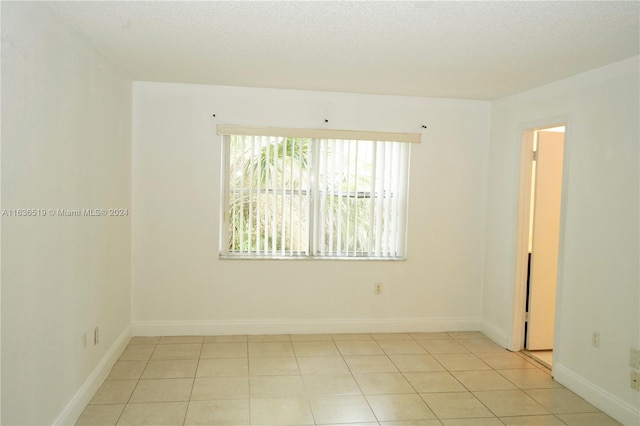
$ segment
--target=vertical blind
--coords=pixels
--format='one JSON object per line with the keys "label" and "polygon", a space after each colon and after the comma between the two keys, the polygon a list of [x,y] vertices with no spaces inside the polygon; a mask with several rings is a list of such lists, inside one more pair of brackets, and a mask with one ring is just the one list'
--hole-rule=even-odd
{"label": "vertical blind", "polygon": [[228,243],[223,245],[223,254],[251,255],[276,257],[309,255],[309,230],[311,203],[311,169],[308,162],[312,155],[310,140],[298,138],[284,138],[265,136],[251,136],[229,135],[224,136],[228,169],[227,178],[228,183],[227,202],[222,204],[228,228]]}
{"label": "vertical blind", "polygon": [[315,256],[341,256],[404,257],[406,218],[406,194],[409,145],[404,143],[354,140],[321,139],[316,141],[317,165],[317,196],[313,198],[318,202],[314,215],[316,219],[314,252]]}
{"label": "vertical blind", "polygon": [[221,254],[229,256],[254,257],[401,258],[405,255],[406,235],[406,213],[410,144],[399,142],[347,139],[330,139],[280,136],[223,135],[225,174]]}

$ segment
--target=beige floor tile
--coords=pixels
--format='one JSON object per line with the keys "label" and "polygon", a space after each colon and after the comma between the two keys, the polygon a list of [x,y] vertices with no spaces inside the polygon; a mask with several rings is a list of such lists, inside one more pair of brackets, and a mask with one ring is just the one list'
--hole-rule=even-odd
{"label": "beige floor tile", "polygon": [[418,393],[445,392],[461,392],[466,391],[465,387],[449,372],[417,372],[415,373],[404,373],[405,377]]}
{"label": "beige floor tile", "polygon": [[255,399],[252,398],[250,402],[251,424],[263,426],[280,425],[314,425],[314,421],[309,404],[306,399],[300,398]]}
{"label": "beige floor tile", "polygon": [[166,336],[160,338],[158,344],[189,344],[196,343],[201,344],[203,341],[203,336]]}
{"label": "beige floor tile", "polygon": [[318,424],[318,426],[379,426],[379,422],[368,422],[366,423],[358,422],[356,423],[337,423],[324,425]]}
{"label": "beige floor tile", "polygon": [[149,360],[156,347],[155,345],[134,345],[130,344],[123,352],[119,359],[122,360]]}
{"label": "beige floor tile", "polygon": [[148,363],[142,375],[142,379],[176,378],[190,378],[195,377],[196,369],[198,364],[198,360],[150,360]]}
{"label": "beige floor tile", "polygon": [[151,425],[158,426],[167,426],[182,425],[184,420],[187,409],[187,402],[167,402],[163,403],[134,403],[126,405],[120,418],[118,425],[132,425],[147,426]]}
{"label": "beige floor tile", "polygon": [[370,356],[345,356],[344,359],[352,373],[357,373],[391,372],[398,372],[398,370],[394,364],[387,356],[381,355],[374,355]]}
{"label": "beige floor tile", "polygon": [[296,342],[307,342],[328,341],[333,341],[332,335],[328,334],[294,334],[290,336],[291,341]]}
{"label": "beige floor tile", "polygon": [[389,357],[401,372],[418,372],[441,371],[445,371],[445,369],[432,355],[390,355]]}
{"label": "beige floor tile", "polygon": [[198,425],[215,426],[219,425],[230,426],[244,426],[249,425],[250,421],[249,406],[249,399],[230,399],[227,400],[190,401],[189,404],[184,424],[185,426]]}
{"label": "beige floor tile", "polygon": [[196,373],[196,377],[235,376],[248,376],[249,372],[248,367],[248,358],[238,358],[236,359],[203,359],[199,361]]}
{"label": "beige floor tile", "polygon": [[579,413],[598,412],[599,410],[583,399],[568,389],[560,388],[552,388],[550,389],[538,389],[526,390],[525,392],[548,410],[555,414],[568,414]]}
{"label": "beige floor tile", "polygon": [[492,370],[488,370],[484,371],[459,371],[451,373],[470,391],[489,390],[503,390],[516,389],[516,386],[499,374]]}
{"label": "beige floor tile", "polygon": [[376,394],[388,394],[411,393],[416,393],[414,389],[401,373],[356,373],[354,375],[362,391],[365,395]]}
{"label": "beige floor tile", "polygon": [[301,376],[254,376],[250,378],[250,398],[294,398],[304,395],[305,389]]}
{"label": "beige floor tile", "polygon": [[515,353],[505,351],[501,353],[497,352],[477,353],[476,356],[483,360],[487,364],[494,369],[514,369],[533,368],[537,368],[533,363]]}
{"label": "beige floor tile", "polygon": [[340,351],[343,356],[358,355],[384,355],[384,353],[378,344],[374,341],[337,341],[336,343]]}
{"label": "beige floor tile", "polygon": [[379,422],[367,422],[365,423],[359,422],[355,423],[336,423],[329,425],[319,425],[318,423],[318,426],[379,426]]}
{"label": "beige floor tile", "polygon": [[201,344],[163,344],[157,346],[151,358],[152,360],[187,359],[199,359],[202,346]]}
{"label": "beige floor tile", "polygon": [[490,340],[485,338],[486,339],[464,339],[456,340],[464,347],[471,352],[476,354],[483,353],[508,353],[508,351],[504,348],[494,342]]}
{"label": "beige floor tile", "polygon": [[410,334],[406,333],[373,333],[369,335],[375,340],[378,341],[386,341],[391,340],[395,341],[400,340],[413,340]]}
{"label": "beige floor tile", "polygon": [[339,356],[340,354],[335,344],[331,341],[324,342],[323,340],[319,342],[294,342],[293,345],[295,353],[297,357],[316,356]]}
{"label": "beige floor tile", "polygon": [[418,343],[424,348],[431,354],[465,354],[470,352],[456,340],[422,340]]}
{"label": "beige floor tile", "polygon": [[309,399],[314,418],[317,424],[322,424],[348,423],[369,422],[374,422],[376,419],[367,402],[363,396],[336,396],[332,397],[318,397]]}
{"label": "beige floor tile", "polygon": [[193,387],[190,400],[235,399],[249,398],[249,377],[208,377],[206,378],[196,378]]}
{"label": "beige floor tile", "polygon": [[556,388],[563,388],[563,386],[557,382],[548,374],[539,369],[535,368],[536,369],[519,369],[497,370],[497,372],[522,389]]}
{"label": "beige floor tile", "polygon": [[316,396],[351,395],[362,395],[359,386],[351,374],[332,374],[330,375],[317,375],[303,376],[305,388],[307,395]]}
{"label": "beige floor tile", "polygon": [[478,331],[462,331],[458,332],[447,332],[447,333],[451,338],[456,339],[487,339],[487,336],[486,336],[482,333]]}
{"label": "beige floor tile", "polygon": [[331,335],[334,341],[372,341],[373,337],[367,333],[340,333],[338,334],[333,334]]}
{"label": "beige floor tile", "polygon": [[137,380],[110,380],[108,381],[104,381],[98,389],[90,402],[92,404],[114,404],[127,403],[137,383]]}
{"label": "beige floor tile", "polygon": [[131,345],[136,345],[140,344],[147,345],[156,345],[160,341],[160,337],[156,336],[134,336],[129,343]]}
{"label": "beige floor tile", "polygon": [[383,350],[387,355],[398,354],[427,354],[426,350],[419,344],[415,341],[411,340],[381,340],[376,342]]}
{"label": "beige floor tile", "polygon": [[278,335],[248,335],[248,342],[290,342],[291,340],[290,335],[284,334]]}
{"label": "beige floor tile", "polygon": [[298,362],[301,374],[306,375],[331,374],[338,374],[349,373],[350,371],[342,357],[302,357],[297,360]]}
{"label": "beige floor tile", "polygon": [[491,418],[479,418],[457,419],[443,419],[442,421],[444,426],[503,426],[503,423],[497,418],[493,417]]}
{"label": "beige floor tile", "polygon": [[553,350],[538,350],[536,351],[523,351],[522,354],[524,354],[530,358],[535,362],[542,365],[548,369],[551,369],[553,364]]}
{"label": "beige floor tile", "polygon": [[124,404],[110,404],[106,405],[88,405],[80,416],[74,426],[99,426],[116,425],[117,422],[125,406]]}
{"label": "beige floor tile", "polygon": [[251,358],[249,361],[249,373],[251,376],[258,375],[299,375],[300,373],[297,362],[295,358]]}
{"label": "beige floor tile", "polygon": [[128,380],[126,379],[136,380],[140,378],[144,369],[147,364],[147,361],[125,360],[117,361],[109,373],[106,379],[109,380]]}
{"label": "beige floor tile", "polygon": [[480,359],[472,354],[440,354],[438,355],[434,355],[435,359],[444,366],[447,370],[452,371],[483,370],[490,370],[491,368]]}
{"label": "beige floor tile", "polygon": [[[552,415],[540,415],[536,416],[526,416],[504,417],[500,418],[504,424],[508,426],[564,426],[565,424],[560,420],[556,417]],[[600,423],[596,424],[599,426]]]}
{"label": "beige floor tile", "polygon": [[474,395],[468,392],[456,392],[454,393],[426,393],[420,395],[439,419],[456,418],[471,418],[494,417],[493,413],[486,408]]}
{"label": "beige floor tile", "polygon": [[134,403],[151,402],[171,402],[188,401],[190,396],[193,383],[193,379],[153,379],[151,380],[140,380],[131,396],[130,402]]}
{"label": "beige floor tile", "polygon": [[545,408],[528,395],[520,390],[500,390],[498,391],[482,391],[474,392],[474,395],[481,401],[498,417],[504,417],[520,415],[532,415],[551,414]]}
{"label": "beige floor tile", "polygon": [[603,413],[579,413],[577,414],[559,414],[558,417],[565,423],[570,426],[621,426],[621,424],[614,419]]}
{"label": "beige floor tile", "polygon": [[225,336],[205,336],[203,343],[242,343],[242,342],[246,343],[248,340],[248,336],[244,335],[227,335]]}
{"label": "beige floor tile", "polygon": [[294,357],[295,355],[292,344],[291,342],[261,342],[253,343],[249,342],[248,349],[249,357]]}
{"label": "beige floor tile", "polygon": [[519,353],[509,352],[479,332],[453,332],[449,333],[362,333],[331,334],[134,337],[78,420],[77,425],[137,424],[141,425],[192,424],[237,426],[242,425],[290,425],[363,426],[436,426],[549,425],[606,426],[618,423],[552,379],[550,372]]}
{"label": "beige floor tile", "polygon": [[247,343],[238,342],[236,343],[231,342],[229,343],[207,343],[203,344],[200,359],[221,358],[246,358],[248,353],[247,348]]}
{"label": "beige floor tile", "polygon": [[416,394],[403,395],[368,395],[366,398],[379,421],[404,420],[412,420],[435,419],[435,415],[427,406],[420,396]]}
{"label": "beige floor tile", "polygon": [[422,332],[420,333],[410,333],[410,336],[416,340],[443,340],[452,339],[447,332]]}

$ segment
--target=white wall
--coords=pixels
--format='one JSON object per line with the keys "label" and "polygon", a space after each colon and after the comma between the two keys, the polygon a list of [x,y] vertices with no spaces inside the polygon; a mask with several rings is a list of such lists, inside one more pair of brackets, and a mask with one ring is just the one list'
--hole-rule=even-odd
{"label": "white wall", "polygon": [[[524,128],[550,122],[550,118],[566,115],[568,119],[566,138],[563,211],[558,286],[556,337],[554,352],[554,374],[557,379],[627,424],[637,424],[639,420],[640,395],[629,388],[629,347],[640,347],[639,202],[639,71],[636,57],[542,87],[493,102],[489,173],[483,316],[486,328],[506,341],[511,336],[514,326],[512,318],[514,292],[516,225],[518,198],[520,132]],[[591,346],[592,330],[601,332],[601,343],[599,349]]]}
{"label": "white wall", "polygon": [[[480,322],[484,235],[485,188],[489,116],[489,102],[374,96],[349,94],[135,82],[133,93],[133,322],[135,334],[248,333],[278,333],[413,329],[477,329]],[[216,123],[311,128],[323,127],[325,117],[331,128],[384,131],[419,132],[422,124],[428,125],[422,144],[412,147],[410,179],[408,261],[218,260],[221,143],[215,132]],[[373,295],[373,282],[383,282],[383,295]]]}
{"label": "white wall", "polygon": [[[104,362],[114,355],[130,327],[130,218],[48,217],[2,217],[2,425],[39,425],[73,421],[102,377],[95,375],[108,367]],[[31,208],[66,209],[130,207],[131,115],[131,82],[90,49],[79,36],[52,14],[46,4],[2,2],[2,209]],[[100,326],[100,344],[82,348],[81,334],[95,327]]]}

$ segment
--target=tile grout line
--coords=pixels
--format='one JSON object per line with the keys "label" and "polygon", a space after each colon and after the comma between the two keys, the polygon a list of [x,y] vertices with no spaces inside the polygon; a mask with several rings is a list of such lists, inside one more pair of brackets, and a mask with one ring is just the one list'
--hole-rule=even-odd
{"label": "tile grout line", "polygon": [[[443,367],[447,373],[451,376],[479,402],[502,423],[503,423],[493,411],[492,411],[473,394],[471,390],[460,381],[453,373],[453,372],[443,365],[435,358],[434,354],[431,354],[425,346],[419,345],[422,347],[433,357],[435,361]],[[444,420],[439,417],[436,413],[434,409],[425,401],[420,392],[416,390],[408,379],[407,380],[414,389],[418,395],[425,404],[432,412],[438,421]],[[487,371],[485,370],[478,370],[481,371]],[[403,376],[406,378],[403,372]],[[476,358],[480,359],[479,357]]]}
{"label": "tile grout line", "polygon": [[317,424],[313,410],[311,406],[309,395],[306,384],[303,377],[299,362],[298,357],[293,340],[291,340],[291,336],[289,335],[290,342],[298,370],[298,377],[300,377],[304,391],[305,401],[311,415],[312,420],[314,425]]}
{"label": "tile grout line", "polygon": [[[125,411],[128,406],[135,391],[144,373],[148,366],[150,361],[153,354],[157,348],[157,342],[148,357],[145,361],[145,366],[140,374],[132,391],[123,407],[123,409],[118,418],[116,422],[116,426],[119,423]],[[129,342],[128,346],[131,345],[131,341],[133,341],[133,337]]]}
{"label": "tile grout line", "polygon": [[[530,398],[543,408],[547,413],[527,414],[520,412],[504,416],[505,417],[524,417],[547,416],[554,419],[562,424],[566,424],[558,416],[566,413],[556,413],[552,411],[530,395],[528,391],[542,390],[567,389],[562,386],[548,386],[525,388],[518,384],[513,380],[504,375],[496,368],[489,364],[482,358],[483,354],[490,354],[494,351],[482,348],[473,350],[464,345],[461,341],[468,340],[482,340],[477,338],[471,339],[467,338],[461,339],[450,338],[445,340],[452,340],[461,345],[467,350],[466,354],[469,354],[489,367],[485,370],[450,370],[439,362],[431,352],[419,343],[422,342],[409,333],[410,339],[377,339],[367,332],[368,340],[355,340],[352,342],[374,342],[376,347],[381,350],[386,360],[390,362],[403,379],[408,383],[413,391],[411,394],[415,394],[419,396],[424,404],[431,410],[437,421],[441,421],[453,419],[467,419],[467,417],[454,417],[442,419],[434,412],[418,391],[413,383],[411,383],[407,377],[408,371],[402,371],[398,365],[391,359],[391,355],[381,346],[381,342],[389,342],[396,340],[405,342],[412,341],[420,345],[427,355],[431,356],[437,363],[441,365],[445,372],[451,376],[461,385],[465,392],[471,394],[483,406],[501,423],[507,423],[477,397],[476,393],[485,391],[490,392],[494,392],[503,391],[503,389],[480,389],[473,391],[458,378],[454,373],[463,372],[489,372],[496,373],[508,383],[514,386],[516,390]],[[143,367],[135,382],[132,391],[116,419],[116,423],[122,421],[126,409],[133,404],[132,398],[136,390],[142,381],[148,379],[143,379],[144,374],[150,367],[150,362],[161,346],[160,341],[155,344],[149,345],[144,344],[138,345],[131,345],[132,338],[126,346],[152,346],[152,350],[146,358],[139,360],[145,362]],[[331,342],[337,350],[341,360],[347,368],[351,378],[355,383],[370,410],[377,422],[381,422],[364,392],[362,387],[355,377],[355,374],[350,365],[346,362],[345,355],[338,346],[339,342],[349,340],[335,340],[332,335]],[[311,396],[308,392],[304,377],[301,370],[299,361],[305,357],[300,357],[295,348],[291,335],[287,335],[289,340],[287,341],[291,346],[298,371],[298,375],[302,383],[304,391],[304,395],[307,405],[311,412],[311,416],[314,424],[317,424],[315,415],[310,404]],[[187,408],[184,414],[182,425],[186,425],[186,418],[193,394],[199,366],[204,350],[205,336],[197,336],[201,337],[200,348],[196,362],[196,368],[193,374],[192,383],[187,402]],[[534,372],[539,371],[550,379],[556,383],[552,376],[545,369],[541,368],[524,358],[519,353],[513,353],[535,368],[502,368],[501,371],[509,371]],[[251,411],[250,374],[249,343],[248,335],[245,342],[247,354],[247,378],[249,386],[249,421],[251,422]],[[594,407],[594,411],[582,411],[576,412],[573,414],[590,414],[597,413],[606,414]],[[372,394],[370,395],[394,395],[405,394],[405,392],[399,393],[388,393]],[[309,355],[322,358],[335,355],[313,355]],[[86,405],[114,405],[120,403],[108,404],[92,404],[90,403]],[[394,351],[393,346],[390,342],[388,350]],[[161,377],[155,377],[147,380],[164,379]],[[165,361],[183,359],[181,358],[172,358]],[[161,403],[172,401],[150,401]],[[444,391],[439,392],[429,392],[432,393],[448,393]],[[339,397],[340,395],[331,394],[330,396]],[[428,340],[444,340],[446,339],[425,339]],[[375,356],[379,354],[366,354],[370,356]],[[122,360],[118,358],[117,362],[130,360]],[[401,353],[393,354],[394,355],[406,355]],[[408,355],[423,355],[409,353]],[[542,384],[547,383],[545,378]],[[526,387],[526,382],[521,385]],[[442,355],[451,355],[449,354],[439,354]],[[504,389],[505,392],[510,389]],[[111,372],[110,370],[107,377]]]}
{"label": "tile grout line", "polygon": [[[357,385],[361,392],[362,396],[374,417],[376,421],[379,425],[381,421],[376,414],[371,404],[363,390],[362,387],[355,376],[354,373],[344,357],[345,356],[336,343],[338,350],[341,355],[343,361],[349,370],[354,381]],[[369,334],[370,339],[371,337],[375,343],[376,342],[374,338]],[[384,354],[384,350],[378,345],[379,348]]]}
{"label": "tile grout line", "polygon": [[248,395],[247,394],[248,404],[248,409],[249,425],[252,425],[252,421],[251,406],[252,406],[251,399],[251,374],[250,367],[249,344],[249,337],[248,335],[246,341],[247,367],[247,373],[248,391],[247,389]]}
{"label": "tile grout line", "polygon": [[187,402],[187,407],[184,414],[183,423],[182,421],[183,426],[186,424],[186,420],[189,409],[191,402],[191,398],[193,394],[193,390],[195,386],[195,381],[197,373],[204,346],[204,336],[202,336],[201,344],[200,349],[197,360],[195,370],[193,374],[193,378],[191,388]]}
{"label": "tile grout line", "polygon": [[[406,376],[405,374],[406,372],[401,371],[400,367],[396,364],[395,364],[391,358],[389,358],[390,360],[398,370],[402,376],[409,384],[415,392],[416,394],[425,405],[431,412],[435,418],[441,423],[440,419],[433,409],[422,397],[420,393]],[[433,355],[417,341],[415,342],[422,347],[428,355],[433,357]],[[437,360],[436,362],[441,365]],[[448,372],[444,366],[443,367]],[[435,356],[434,359],[435,360]]]}

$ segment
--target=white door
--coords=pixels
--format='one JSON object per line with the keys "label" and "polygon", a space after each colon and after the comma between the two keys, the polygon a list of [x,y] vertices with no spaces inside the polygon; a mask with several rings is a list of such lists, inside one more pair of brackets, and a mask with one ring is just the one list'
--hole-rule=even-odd
{"label": "white door", "polygon": [[558,257],[560,222],[564,133],[538,131],[533,214],[532,247],[529,292],[529,316],[526,347],[530,350],[548,350],[553,348],[556,292]]}

